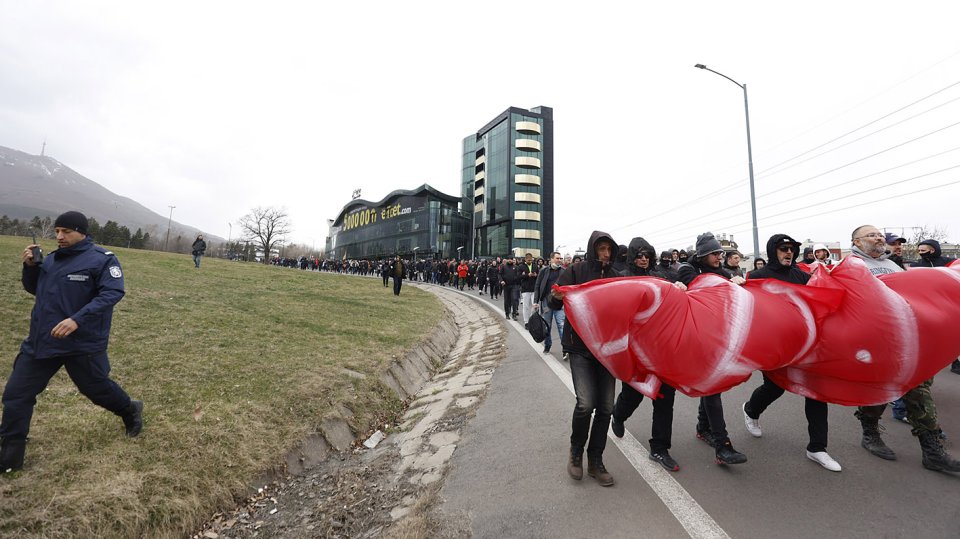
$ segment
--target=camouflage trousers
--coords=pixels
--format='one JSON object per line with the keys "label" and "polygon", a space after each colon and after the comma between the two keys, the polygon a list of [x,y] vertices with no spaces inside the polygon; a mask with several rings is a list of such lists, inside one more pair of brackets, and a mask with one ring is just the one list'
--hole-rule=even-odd
{"label": "camouflage trousers", "polygon": [[[933,382],[932,378],[925,381],[905,394],[902,399],[906,406],[906,416],[912,427],[911,432],[915,437],[925,432],[933,432],[939,434],[940,428],[938,423],[936,407],[930,391]],[[887,404],[859,407],[855,415],[862,420],[879,420]]]}

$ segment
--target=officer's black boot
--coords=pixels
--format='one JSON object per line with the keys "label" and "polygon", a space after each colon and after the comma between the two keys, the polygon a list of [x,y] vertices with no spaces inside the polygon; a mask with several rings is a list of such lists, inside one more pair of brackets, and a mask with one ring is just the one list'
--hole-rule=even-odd
{"label": "officer's black boot", "polygon": [[0,473],[10,472],[21,469],[23,466],[25,452],[26,440],[12,440],[4,439],[0,444]]}
{"label": "officer's black boot", "polygon": [[960,461],[954,460],[943,448],[939,430],[935,431],[927,431],[920,434],[919,439],[923,454],[922,463],[925,468],[936,471],[960,472]]}
{"label": "officer's black boot", "polygon": [[860,419],[863,431],[863,436],[861,445],[872,454],[886,460],[896,460],[896,454],[885,444],[880,435],[879,426],[879,419],[866,417],[861,415]]}
{"label": "officer's black boot", "polygon": [[120,415],[125,426],[127,437],[136,437],[141,431],[143,426],[142,417],[142,413],[144,406],[143,401],[137,400],[131,400],[130,404]]}

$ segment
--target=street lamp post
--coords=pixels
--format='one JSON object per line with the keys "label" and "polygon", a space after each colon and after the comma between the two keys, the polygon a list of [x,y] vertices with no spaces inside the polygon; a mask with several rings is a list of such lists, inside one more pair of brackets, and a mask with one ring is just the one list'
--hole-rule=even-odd
{"label": "street lamp post", "polygon": [[165,241],[164,247],[164,251],[168,251],[168,246],[170,231],[172,220],[172,213],[175,206],[169,204],[170,211],[168,221],[168,228]]}
{"label": "street lamp post", "polygon": [[416,262],[417,258],[417,253],[416,253],[419,248],[419,246],[417,246],[413,248],[413,254],[414,262]]}
{"label": "street lamp post", "polygon": [[697,64],[693,67],[706,70],[718,75],[731,81],[743,90],[746,122],[746,128],[748,151],[749,181],[750,187],[750,196],[752,216],[754,251],[754,260],[758,259],[760,256],[755,191],[753,166],[748,103],[747,84],[741,84],[727,76],[711,69],[702,64]]}
{"label": "street lamp post", "polygon": [[460,260],[461,260],[461,255],[462,249],[465,247],[461,246],[456,248],[458,254],[457,255],[457,259]]}

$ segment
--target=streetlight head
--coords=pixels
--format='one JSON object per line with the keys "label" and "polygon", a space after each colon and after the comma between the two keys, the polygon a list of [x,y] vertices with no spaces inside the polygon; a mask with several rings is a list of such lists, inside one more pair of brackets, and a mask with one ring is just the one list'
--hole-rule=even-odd
{"label": "streetlight head", "polygon": [[706,69],[706,66],[703,64],[695,64],[694,68],[705,69]]}

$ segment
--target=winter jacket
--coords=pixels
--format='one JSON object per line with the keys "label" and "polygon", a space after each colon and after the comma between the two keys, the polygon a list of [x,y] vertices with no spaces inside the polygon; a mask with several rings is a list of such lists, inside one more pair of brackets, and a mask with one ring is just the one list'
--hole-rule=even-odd
{"label": "winter jacket", "polygon": [[703,273],[712,273],[728,279],[732,277],[721,267],[714,268],[701,264],[699,258],[695,257],[680,265],[677,280],[687,286],[699,275]]}
{"label": "winter jacket", "polygon": [[543,304],[563,270],[562,266],[554,269],[548,265],[540,270],[535,282],[535,293],[533,302],[537,304]]}
{"label": "winter jacket", "polygon": [[[602,264],[597,256],[597,245],[601,242],[608,242],[611,246],[611,253],[616,254],[618,247],[609,234],[595,230],[590,237],[584,260],[570,265],[562,271],[556,282],[558,286],[581,284],[595,280],[622,276],[619,272],[615,271],[611,263]],[[573,328],[572,324],[565,324],[561,342],[564,352],[571,352],[588,357],[593,357],[580,337]],[[559,300],[552,294],[548,296],[547,305],[552,310],[559,310],[563,308],[563,300]]]}
{"label": "winter jacket", "polygon": [[510,286],[519,284],[521,279],[521,271],[516,263],[512,264],[504,263],[500,268],[501,280],[504,282],[504,286]]}
{"label": "winter jacket", "polygon": [[[70,247],[56,250],[38,265],[33,266],[23,265],[21,281],[25,290],[37,298],[31,316],[30,333],[19,348],[22,353],[39,359],[76,354],[101,352],[107,349],[114,305],[125,295],[123,274],[119,262],[113,253],[98,246],[87,238]],[[65,338],[55,338],[50,334],[53,328],[67,318],[72,319],[79,328]]]}
{"label": "winter jacket", "polygon": [[[762,268],[750,271],[747,276],[748,280],[771,278],[791,283],[803,285],[809,281],[811,276],[796,266],[799,253],[799,243],[786,234],[774,234],[768,241],[766,248],[769,262]],[[790,266],[785,266],[781,264],[777,255],[777,247],[785,242],[793,244],[794,255]]]}
{"label": "winter jacket", "polygon": [[530,293],[534,292],[539,270],[537,268],[535,262],[531,262],[528,266],[524,261],[517,266],[521,273],[520,282],[522,293]]}
{"label": "winter jacket", "polygon": [[918,246],[923,245],[927,245],[934,248],[934,252],[930,255],[921,255],[919,260],[911,264],[912,267],[943,267],[954,261],[954,258],[942,256],[941,246],[937,240],[930,239],[919,242]]}
{"label": "winter jacket", "polygon": [[201,239],[197,239],[192,245],[192,254],[195,256],[201,256],[204,254],[206,247],[205,241]]}

